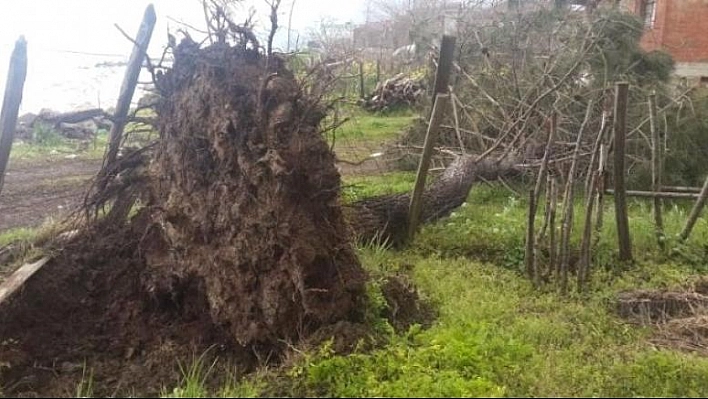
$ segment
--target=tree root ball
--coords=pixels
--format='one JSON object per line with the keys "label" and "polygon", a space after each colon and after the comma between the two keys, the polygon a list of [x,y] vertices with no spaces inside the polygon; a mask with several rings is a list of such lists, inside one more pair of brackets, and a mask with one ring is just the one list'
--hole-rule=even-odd
{"label": "tree root ball", "polygon": [[157,107],[160,142],[149,174],[153,176],[148,203],[153,223],[149,248],[145,248],[148,267],[145,283],[151,292],[173,292],[175,280],[196,279],[203,285],[212,318],[218,325],[225,326],[234,338],[243,345],[293,340],[321,326],[344,320],[356,319],[366,277],[352,248],[339,202],[341,180],[334,164],[334,157],[318,128],[324,113],[319,104],[305,96],[293,75],[277,57],[266,57],[246,47],[215,44],[204,49],[186,38],[175,50],[175,66],[156,82],[163,98]]}

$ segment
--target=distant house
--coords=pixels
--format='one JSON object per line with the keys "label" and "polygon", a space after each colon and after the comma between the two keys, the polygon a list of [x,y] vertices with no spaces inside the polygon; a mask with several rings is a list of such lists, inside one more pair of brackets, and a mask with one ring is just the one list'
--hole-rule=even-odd
{"label": "distant house", "polygon": [[643,18],[645,30],[641,43],[643,48],[648,51],[661,49],[672,55],[676,63],[675,75],[708,86],[708,31],[703,24],[708,23],[708,0],[623,0],[622,3],[625,8]]}

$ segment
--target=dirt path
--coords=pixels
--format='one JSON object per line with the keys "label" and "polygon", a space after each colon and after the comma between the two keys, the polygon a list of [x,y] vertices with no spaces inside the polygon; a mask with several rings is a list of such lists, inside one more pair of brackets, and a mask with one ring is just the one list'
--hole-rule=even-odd
{"label": "dirt path", "polygon": [[85,190],[87,181],[97,172],[101,164],[101,160],[75,160],[63,160],[23,162],[15,165],[11,163],[7,173],[3,190],[0,194],[0,233],[9,229],[20,227],[34,227],[40,225],[49,217],[59,217],[72,207],[81,201]]}
{"label": "dirt path", "polygon": [[[101,160],[62,159],[26,161],[10,165],[5,180],[5,185],[0,196],[0,232],[19,227],[35,227],[42,224],[48,217],[59,217],[81,200],[86,188],[86,183],[100,168]],[[354,148],[348,147],[336,150],[338,156],[350,162],[341,162],[336,165],[342,175],[378,174],[390,168],[384,159],[375,157],[366,159],[370,155],[378,152],[382,154],[384,145],[380,143],[367,145],[359,145]]]}

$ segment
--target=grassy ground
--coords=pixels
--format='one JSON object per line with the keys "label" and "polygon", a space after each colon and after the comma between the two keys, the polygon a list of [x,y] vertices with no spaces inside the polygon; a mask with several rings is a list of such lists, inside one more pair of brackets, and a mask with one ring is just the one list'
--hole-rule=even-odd
{"label": "grassy ground", "polygon": [[45,160],[56,161],[69,158],[94,159],[99,159],[103,156],[108,140],[108,133],[104,131],[99,132],[95,139],[89,141],[71,140],[63,138],[51,131],[34,140],[26,141],[15,141],[10,155],[11,162],[32,162],[40,159]]}
{"label": "grassy ground", "polygon": [[[11,161],[28,163],[38,160],[58,161],[62,159],[72,158],[89,159],[101,159],[104,155],[109,140],[109,132],[105,130],[99,130],[93,139],[84,140],[68,139],[63,137],[57,132],[49,127],[35,127],[33,139],[29,140],[16,140],[13,144],[10,156]],[[134,123],[130,123],[126,126],[124,134],[128,136],[127,145],[142,145],[149,141],[150,137],[154,137],[155,133],[147,132],[139,125]]]}
{"label": "grassy ground", "polygon": [[11,229],[0,233],[0,248],[13,242],[24,241],[28,241],[34,239],[38,230],[34,228],[18,228],[16,229]]}
{"label": "grassy ground", "polygon": [[[370,288],[370,306],[376,310],[383,306],[377,281],[393,273],[408,273],[423,295],[441,312],[433,327],[426,330],[414,325],[406,334],[396,335],[386,326],[376,330],[388,339],[388,345],[373,351],[361,351],[348,356],[333,355],[326,345],[316,352],[305,353],[294,366],[259,374],[219,393],[224,396],[261,396],[268,395],[349,397],[392,396],[415,397],[442,396],[700,396],[708,394],[708,358],[655,347],[647,342],[652,331],[627,324],[613,313],[614,295],[628,289],[670,287],[686,283],[705,271],[708,257],[703,244],[708,236],[708,222],[700,220],[689,243],[680,245],[670,237],[666,254],[657,249],[647,201],[632,202],[630,223],[638,262],[630,267],[615,262],[616,234],[613,227],[614,214],[607,208],[606,224],[595,260],[591,293],[562,296],[551,288],[536,292],[522,274],[526,203],[501,187],[481,185],[473,190],[466,205],[446,220],[424,228],[410,248],[401,252],[379,247],[362,247],[359,251],[363,263],[373,277]],[[357,177],[348,181],[348,198],[407,190],[412,184],[412,174],[397,173],[375,177]],[[687,203],[667,204],[666,225],[669,236],[678,232],[686,217]],[[170,396],[209,395],[192,377],[183,389],[174,390]]]}
{"label": "grassy ground", "polygon": [[[667,202],[665,220],[668,236],[667,251],[661,253],[656,245],[648,200],[631,202],[630,224],[637,263],[627,266],[616,261],[616,236],[612,206],[606,207],[604,231],[594,258],[591,289],[585,294],[560,295],[553,287],[535,291],[522,273],[526,202],[502,187],[480,184],[473,189],[466,203],[447,219],[425,227],[407,250],[399,251],[367,245],[358,249],[362,263],[371,275],[367,313],[378,337],[388,343],[374,350],[362,350],[348,356],[334,355],[327,344],[317,350],[301,353],[286,367],[262,371],[212,392],[205,388],[204,379],[213,367],[198,360],[183,366],[184,384],[173,389],[165,389],[165,397],[195,397],[314,396],[345,397],[396,396],[407,397],[448,396],[702,396],[708,394],[708,359],[650,345],[651,330],[630,325],[613,314],[615,294],[628,289],[670,287],[683,284],[708,271],[708,222],[700,218],[688,243],[681,244],[675,239],[690,209],[690,202]],[[382,315],[385,305],[379,283],[391,274],[406,274],[416,284],[422,297],[434,304],[440,315],[430,329],[413,326],[404,334],[395,334]],[[348,201],[379,194],[411,190],[414,174],[397,172],[376,176],[345,177],[343,198]],[[390,138],[411,119],[409,115],[385,119],[367,116],[341,129],[341,136],[367,142]],[[89,377],[76,391],[83,392],[91,385]],[[21,236],[32,232],[18,231],[10,234]],[[374,128],[373,138],[365,133]],[[578,204],[575,215],[583,214]],[[572,240],[577,248],[578,236]]]}
{"label": "grassy ground", "polygon": [[363,112],[346,106],[342,112],[342,118],[348,118],[347,122],[334,131],[327,134],[327,140],[333,147],[339,158],[352,162],[358,162],[383,149],[386,143],[391,141],[414,120],[414,116],[411,112],[401,111],[383,117]]}

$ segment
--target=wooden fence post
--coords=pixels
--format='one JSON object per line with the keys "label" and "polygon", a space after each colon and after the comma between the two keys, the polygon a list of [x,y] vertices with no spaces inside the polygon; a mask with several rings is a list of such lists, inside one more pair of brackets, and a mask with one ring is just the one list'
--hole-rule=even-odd
{"label": "wooden fence post", "polygon": [[538,273],[536,267],[536,249],[534,244],[535,228],[535,219],[537,208],[537,199],[535,191],[532,187],[529,191],[529,209],[527,217],[527,228],[525,248],[525,257],[524,255],[526,273],[536,287],[538,283],[537,280]]}
{"label": "wooden fence post", "polygon": [[423,153],[419,166],[416,180],[410,203],[408,225],[408,241],[413,240],[417,229],[422,208],[422,198],[423,194],[433,148],[437,139],[438,131],[446,108],[450,100],[448,89],[454,54],[456,37],[448,35],[443,35],[436,74],[433,96],[433,105],[430,116],[428,129],[426,135]]}
{"label": "wooden fence post", "polygon": [[411,197],[408,226],[408,239],[411,240],[414,238],[418,225],[422,208],[422,200],[434,144],[437,140],[438,133],[444,112],[449,103],[450,98],[450,94],[442,94],[437,96],[433,108],[433,112],[426,135],[423,153],[419,166],[413,193]]}
{"label": "wooden fence post", "polygon": [[616,87],[614,110],[614,130],[615,134],[614,141],[614,186],[616,219],[619,248],[619,257],[621,261],[632,261],[632,256],[631,239],[629,229],[626,194],[625,173],[625,163],[626,123],[629,83],[625,82],[617,82]]}
{"label": "wooden fence post", "polygon": [[434,85],[434,90],[432,99],[433,105],[435,101],[435,97],[439,94],[447,93],[448,89],[454,56],[456,37],[448,35],[443,35],[441,45],[440,52]]}
{"label": "wooden fence post", "polygon": [[16,42],[11,58],[0,118],[0,194],[2,191],[5,174],[9,159],[11,149],[14,138],[20,105],[22,100],[24,84],[27,71],[27,47],[25,39],[22,35]]}
{"label": "wooden fence post", "polygon": [[[652,142],[652,191],[656,193],[661,191],[662,179],[663,158],[662,143],[659,136],[656,118],[657,117],[656,94],[652,93],[649,97],[649,105],[650,127]],[[663,221],[662,212],[662,208],[663,204],[661,198],[655,196],[654,201],[654,212],[656,236],[659,247],[663,250],[665,246]]]}
{"label": "wooden fence post", "polygon": [[114,116],[114,122],[110,134],[109,150],[107,156],[104,166],[104,170],[115,162],[121,142],[131,102],[135,91],[142,66],[156,21],[155,11],[153,5],[149,4],[144,12],[144,16],[135,41],[121,88]]}

